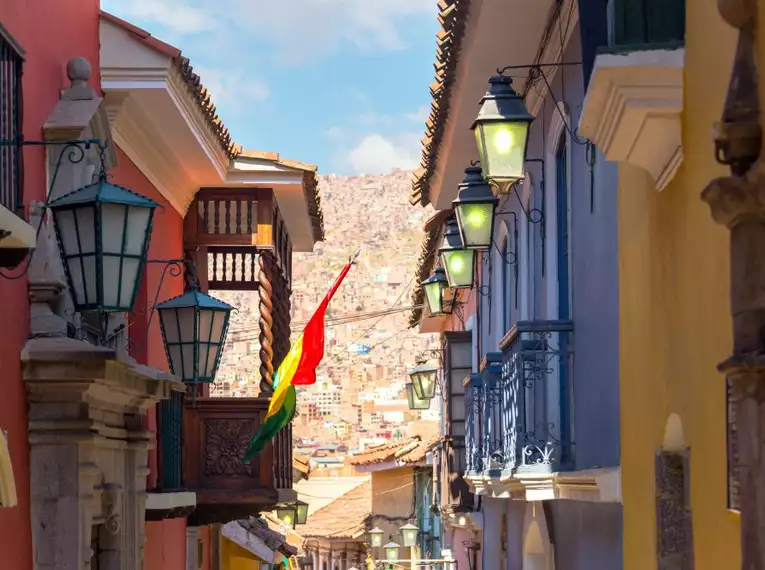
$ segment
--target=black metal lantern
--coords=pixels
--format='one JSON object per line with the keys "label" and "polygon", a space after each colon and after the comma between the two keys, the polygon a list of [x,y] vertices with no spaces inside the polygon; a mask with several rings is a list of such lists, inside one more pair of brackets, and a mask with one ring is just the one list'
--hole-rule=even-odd
{"label": "black metal lantern", "polygon": [[446,224],[443,243],[439,250],[449,286],[453,288],[472,288],[474,280],[475,258],[475,250],[464,249],[457,221],[452,217]]}
{"label": "black metal lantern", "polygon": [[309,504],[300,500],[297,500],[295,504],[296,508],[296,513],[295,517],[296,523],[302,525],[307,523],[308,513]]}
{"label": "black metal lantern", "polygon": [[[445,292],[448,287],[448,281],[445,270],[439,266],[430,277],[421,283],[428,304],[428,308],[432,316],[439,316],[446,315],[451,313],[451,306],[447,309],[444,296]],[[453,305],[454,299],[451,300]]]}
{"label": "black metal lantern", "polygon": [[132,312],[146,261],[154,211],[159,206],[156,202],[122,187],[110,184],[102,174],[97,182],[52,200],[49,205],[53,216],[56,236],[75,311]]}
{"label": "black metal lantern", "polygon": [[210,383],[214,381],[225,341],[230,317],[233,307],[195,289],[189,292],[163,302],[155,306],[160,318],[160,325],[171,371],[185,382],[192,383]]}
{"label": "black metal lantern", "polygon": [[415,393],[414,388],[412,383],[407,383],[405,387],[407,396],[408,406],[410,410],[425,410],[430,408],[430,400],[421,398]]}
{"label": "black metal lantern", "polygon": [[483,173],[487,180],[498,184],[514,182],[523,178],[530,123],[535,119],[526,108],[522,97],[513,89],[511,78],[503,75],[490,77],[488,90],[480,102],[479,114],[470,129],[474,130]]}
{"label": "black metal lantern", "polygon": [[410,370],[409,374],[414,391],[414,395],[421,400],[432,400],[435,396],[437,381],[437,376],[439,367],[435,365],[422,362]]}
{"label": "black metal lantern", "polygon": [[490,186],[485,181],[480,167],[472,166],[465,170],[465,176],[463,182],[459,186],[460,190],[458,196],[453,202],[453,208],[455,212],[462,241],[466,249],[485,250],[491,249],[493,239],[494,217],[499,201],[493,193]]}
{"label": "black metal lantern", "polygon": [[295,528],[296,520],[296,506],[293,504],[281,504],[276,506],[276,513],[277,519],[281,521],[284,525],[288,527]]}

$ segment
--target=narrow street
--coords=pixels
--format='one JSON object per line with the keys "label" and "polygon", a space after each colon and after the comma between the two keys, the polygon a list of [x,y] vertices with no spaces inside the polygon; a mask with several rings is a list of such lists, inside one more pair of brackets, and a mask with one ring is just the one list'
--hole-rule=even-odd
{"label": "narrow street", "polygon": [[765,207],[762,149],[765,44],[761,40],[765,0],[282,0],[278,2],[170,0],[0,0],[0,322],[0,570],[765,570],[765,406]]}

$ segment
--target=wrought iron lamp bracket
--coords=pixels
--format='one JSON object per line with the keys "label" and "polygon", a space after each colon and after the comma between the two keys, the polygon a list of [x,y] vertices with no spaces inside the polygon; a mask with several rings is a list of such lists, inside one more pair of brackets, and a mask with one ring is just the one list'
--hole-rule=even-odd
{"label": "wrought iron lamp bracket", "polygon": [[[0,147],[43,147],[58,146],[62,148],[52,172],[46,196],[45,202],[38,202],[33,205],[40,210],[40,219],[35,232],[38,240],[52,194],[58,179],[58,175],[66,157],[68,163],[73,165],[81,163],[92,146],[97,146],[99,150],[99,176],[106,177],[105,166],[105,155],[108,144],[103,142],[99,139],[76,139],[65,141],[36,141],[20,139],[0,139]],[[31,250],[22,269],[19,273],[11,274],[0,271],[0,277],[9,280],[17,280],[23,278],[29,270],[35,250]]]}

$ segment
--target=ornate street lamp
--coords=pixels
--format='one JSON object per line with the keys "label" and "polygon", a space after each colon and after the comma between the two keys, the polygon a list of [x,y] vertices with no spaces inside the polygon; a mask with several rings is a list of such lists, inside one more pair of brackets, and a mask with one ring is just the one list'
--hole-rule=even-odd
{"label": "ornate street lamp", "polygon": [[170,367],[173,373],[188,383],[210,383],[214,381],[215,376],[225,342],[229,320],[233,307],[199,291],[195,286],[191,291],[156,305],[160,320],[160,325]]}
{"label": "ornate street lamp", "polygon": [[410,410],[425,410],[430,408],[430,400],[426,399],[419,398],[415,393],[414,388],[412,383],[407,383],[405,387],[408,401],[408,406]]}
{"label": "ornate street lamp", "polygon": [[409,373],[415,396],[421,400],[432,400],[435,396],[437,382],[438,366],[424,362],[423,361],[409,371]]}
{"label": "ornate street lamp", "polygon": [[443,243],[439,250],[446,273],[449,286],[453,288],[472,288],[474,279],[475,250],[464,249],[457,221],[452,217],[446,224]]}
{"label": "ornate street lamp", "polygon": [[308,513],[308,503],[304,502],[298,499],[295,504],[296,506],[296,524],[303,525],[307,523]]}
{"label": "ornate street lamp", "polygon": [[418,526],[409,523],[399,528],[400,529],[402,536],[404,548],[405,547],[411,548],[417,546],[417,541],[419,530]]}
{"label": "ornate street lamp", "polygon": [[386,557],[386,561],[392,564],[396,564],[398,561],[399,550],[400,546],[394,542],[390,542],[384,546]]}
{"label": "ornate street lamp", "polygon": [[382,539],[384,532],[377,527],[376,527],[368,531],[368,535],[371,547],[382,547]]}
{"label": "ornate street lamp", "polygon": [[296,506],[293,504],[280,504],[282,505],[277,505],[276,510],[277,518],[286,526],[290,527],[294,529],[296,522]]}
{"label": "ornate street lamp", "polygon": [[[444,294],[448,286],[448,280],[445,272],[443,268],[437,267],[432,275],[420,284],[425,294],[431,316],[441,316],[450,314],[452,309],[451,307],[447,310],[445,303]],[[451,300],[453,305],[454,299]]]}
{"label": "ornate street lamp", "polygon": [[499,201],[493,193],[489,184],[485,182],[480,166],[471,166],[465,170],[465,176],[463,182],[459,186],[460,191],[457,198],[453,202],[453,208],[455,212],[462,241],[466,249],[483,250],[490,250],[493,242],[494,217]]}
{"label": "ornate street lamp", "polygon": [[513,89],[511,78],[503,75],[497,75],[490,78],[488,90],[480,102],[479,114],[471,127],[475,134],[480,160],[485,178],[501,187],[524,178],[524,168],[530,123],[535,119],[526,108],[522,97]]}
{"label": "ornate street lamp", "polygon": [[122,187],[110,184],[103,173],[96,182],[54,199],[48,204],[53,215],[55,232],[75,311],[132,312],[146,261],[154,211],[159,206],[156,202]]}

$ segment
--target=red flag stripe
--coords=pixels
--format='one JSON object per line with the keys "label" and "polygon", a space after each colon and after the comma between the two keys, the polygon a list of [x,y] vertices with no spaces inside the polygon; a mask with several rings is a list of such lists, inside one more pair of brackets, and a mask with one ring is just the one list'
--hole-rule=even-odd
{"label": "red flag stripe", "polygon": [[329,303],[352,266],[350,262],[344,268],[307,324],[303,332],[303,340],[301,357],[291,385],[310,385],[316,382],[316,370],[324,355],[325,334],[324,327],[325,313]]}

